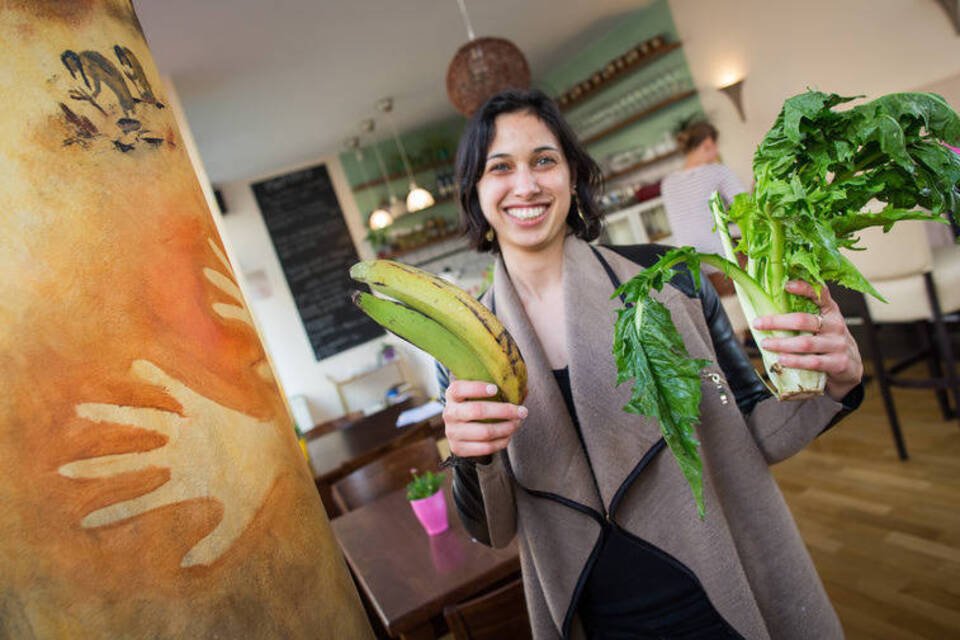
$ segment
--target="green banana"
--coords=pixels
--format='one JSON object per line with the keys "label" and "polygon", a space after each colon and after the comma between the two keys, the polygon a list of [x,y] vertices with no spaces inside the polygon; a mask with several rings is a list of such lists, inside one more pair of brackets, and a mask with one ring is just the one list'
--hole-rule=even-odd
{"label": "green banana", "polygon": [[488,382],[495,382],[473,352],[462,340],[428,316],[416,310],[391,300],[380,298],[366,292],[354,292],[352,301],[376,322],[396,335],[426,352],[446,366],[456,378],[466,380],[476,380]]}
{"label": "green banana", "polygon": [[472,350],[508,402],[520,404],[526,396],[527,375],[526,367],[516,343],[493,313],[465,291],[434,275],[414,267],[390,260],[370,260],[357,263],[350,270],[351,277],[370,286],[373,290],[388,296],[430,317],[457,337]]}

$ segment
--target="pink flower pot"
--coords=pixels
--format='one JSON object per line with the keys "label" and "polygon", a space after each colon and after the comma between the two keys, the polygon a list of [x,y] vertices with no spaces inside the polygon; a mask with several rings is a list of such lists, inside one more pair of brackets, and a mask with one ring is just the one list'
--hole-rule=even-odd
{"label": "pink flower pot", "polygon": [[427,533],[432,536],[447,530],[448,526],[448,520],[444,492],[441,490],[429,497],[417,500],[411,500],[410,503],[414,511]]}

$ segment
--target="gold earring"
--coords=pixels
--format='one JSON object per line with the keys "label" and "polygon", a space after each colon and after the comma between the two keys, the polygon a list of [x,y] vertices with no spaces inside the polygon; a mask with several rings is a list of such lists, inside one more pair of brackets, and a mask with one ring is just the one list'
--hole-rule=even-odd
{"label": "gold earring", "polygon": [[484,237],[487,241],[491,243],[494,241],[495,237],[495,232],[493,228],[491,226],[485,234]]}
{"label": "gold earring", "polygon": [[580,204],[578,196],[575,189],[572,193],[574,205],[581,220],[586,226],[587,222],[584,216],[582,208]]}

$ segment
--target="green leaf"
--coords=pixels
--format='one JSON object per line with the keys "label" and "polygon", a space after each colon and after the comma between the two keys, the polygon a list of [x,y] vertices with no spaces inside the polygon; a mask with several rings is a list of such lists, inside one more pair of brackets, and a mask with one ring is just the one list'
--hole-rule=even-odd
{"label": "green leaf", "polygon": [[644,294],[634,301],[634,306],[619,311],[615,329],[614,353],[618,366],[618,385],[633,378],[632,397],[623,410],[656,419],[664,438],[689,485],[696,501],[699,515],[703,519],[705,511],[702,486],[702,465],[698,452],[699,444],[695,436],[695,427],[699,420],[699,406],[701,399],[701,385],[700,370],[710,363],[706,360],[690,358],[682,339],[674,326],[669,312],[662,303]]}
{"label": "green leaf", "polygon": [[[858,231],[875,225],[888,230],[898,221],[910,219],[938,219],[940,213],[951,210],[960,223],[960,202],[956,193],[960,180],[960,157],[942,144],[960,145],[960,118],[939,95],[924,93],[895,93],[839,111],[834,108],[857,98],[812,91],[789,98],[753,156],[754,192],[736,196],[727,209],[714,200],[710,204],[719,223],[736,222],[743,235],[734,250],[725,240],[725,249],[747,256],[747,272],[719,256],[698,255],[692,248],[675,249],[618,289],[633,306],[619,311],[614,349],[618,364],[618,384],[633,380],[632,397],[625,410],[656,418],[702,509],[701,469],[692,430],[698,418],[700,380],[698,374],[705,361],[689,358],[664,306],[650,297],[650,290],[659,290],[677,273],[673,270],[684,263],[697,279],[701,260],[728,271],[738,284],[746,307],[761,315],[797,310],[816,311],[810,299],[786,294],[783,285],[787,279],[802,278],[818,288],[831,281],[883,299],[841,250],[856,249]],[[878,213],[864,210],[874,198],[887,206]]]}
{"label": "green leaf", "polygon": [[[889,231],[895,223],[904,220],[931,220],[930,214],[927,212],[896,208],[890,204],[879,213],[868,212],[856,213],[834,219],[831,223],[834,233],[838,236],[843,236],[869,227],[882,226],[884,232]],[[936,218],[939,222],[948,223],[944,218]]]}

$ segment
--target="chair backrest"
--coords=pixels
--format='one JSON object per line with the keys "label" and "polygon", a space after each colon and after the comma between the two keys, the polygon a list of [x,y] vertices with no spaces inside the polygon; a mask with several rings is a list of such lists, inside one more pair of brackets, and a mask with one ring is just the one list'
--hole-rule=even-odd
{"label": "chair backrest", "polygon": [[311,440],[341,428],[347,427],[360,420],[364,417],[362,411],[355,411],[319,424],[305,433],[304,436],[307,440]]}
{"label": "chair backrest", "polygon": [[389,492],[405,487],[412,478],[409,470],[416,468],[419,474],[427,470],[436,471],[439,465],[440,459],[435,438],[425,437],[387,453],[370,463],[354,471],[332,485],[331,490],[335,504],[344,513],[362,506]]}
{"label": "chair backrest", "polygon": [[520,640],[533,639],[524,597],[522,583],[519,578],[493,591],[456,605],[449,606],[444,609],[444,617],[455,640],[499,640],[503,639]]}
{"label": "chair backrest", "polygon": [[878,227],[869,228],[859,232],[860,241],[857,246],[867,251],[844,251],[845,254],[869,281],[883,281],[918,275],[931,271],[933,267],[933,256],[923,221],[903,221],[896,224],[889,232],[885,233]]}

